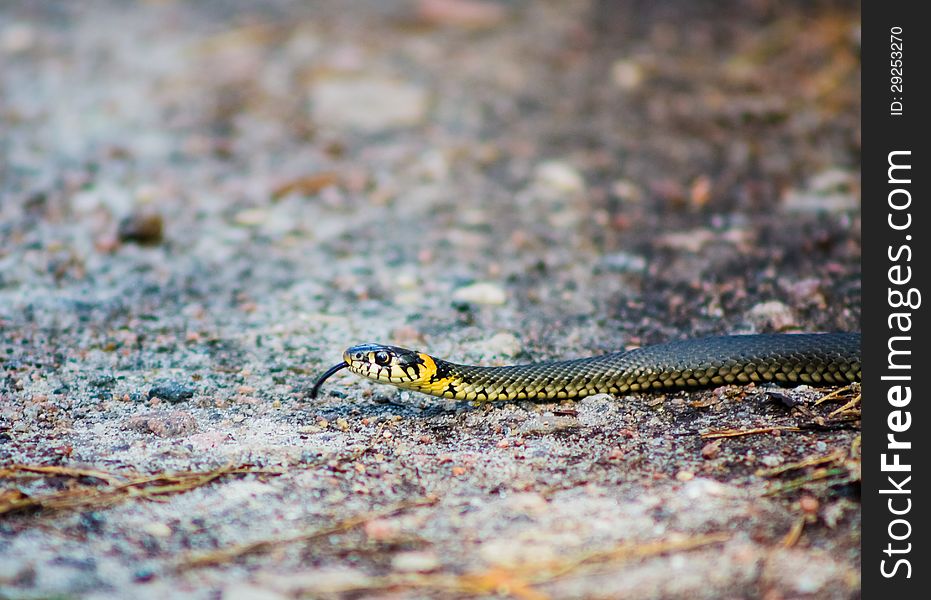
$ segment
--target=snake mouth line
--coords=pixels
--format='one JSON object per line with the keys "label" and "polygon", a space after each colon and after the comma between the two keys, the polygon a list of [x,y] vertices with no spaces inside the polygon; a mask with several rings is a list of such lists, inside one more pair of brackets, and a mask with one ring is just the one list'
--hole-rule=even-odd
{"label": "snake mouth line", "polygon": [[344,361],[339,364],[335,365],[322,374],[315,383],[310,393],[310,398],[314,399],[317,397],[319,389],[326,379],[327,379],[337,372],[345,368],[350,367],[348,363]]}

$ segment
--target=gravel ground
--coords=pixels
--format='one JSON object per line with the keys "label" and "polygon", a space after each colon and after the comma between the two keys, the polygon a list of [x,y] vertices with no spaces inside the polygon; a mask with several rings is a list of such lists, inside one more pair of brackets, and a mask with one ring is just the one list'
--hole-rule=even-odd
{"label": "gravel ground", "polygon": [[27,2],[0,6],[0,597],[164,598],[423,597],[615,598],[848,597],[859,595],[859,411],[843,397],[816,404],[824,390],[727,387],[695,393],[588,398],[579,402],[472,405],[404,393],[343,374],[331,379],[317,402],[307,397],[316,376],[354,342],[379,341],[420,348],[444,358],[493,365],[582,356],[663,341],[719,333],[860,329],[859,114],[859,7],[854,2],[550,2],[471,0],[276,2]]}

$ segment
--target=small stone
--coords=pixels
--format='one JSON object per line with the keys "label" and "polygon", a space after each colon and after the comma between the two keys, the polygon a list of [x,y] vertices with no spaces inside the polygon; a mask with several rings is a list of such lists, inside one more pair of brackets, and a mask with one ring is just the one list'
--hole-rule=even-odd
{"label": "small stone", "polygon": [[681,182],[671,178],[662,178],[650,182],[650,192],[654,195],[670,205],[679,207],[684,206],[687,196],[687,191],[685,187]]}
{"label": "small stone", "polygon": [[753,324],[762,329],[769,328],[778,331],[782,331],[796,326],[796,320],[791,308],[779,301],[769,301],[758,304],[751,308],[748,314],[748,318]]}
{"label": "small stone", "polygon": [[123,242],[133,242],[144,245],[154,245],[160,243],[163,238],[164,223],[161,215],[151,211],[139,211],[129,215],[120,221],[117,232],[118,239]]}
{"label": "small stone", "polygon": [[[709,497],[723,497],[735,495],[735,489],[712,479],[696,477],[692,472],[683,471],[685,477],[692,476],[691,480],[685,480],[681,492],[684,497],[693,500],[705,499]],[[677,473],[677,479],[682,481]]]}
{"label": "small stone", "polygon": [[320,125],[328,127],[356,129],[365,132],[377,132],[393,128],[411,126],[420,122],[425,118],[428,105],[428,95],[423,88],[406,82],[374,77],[341,77],[319,80],[312,90],[312,112],[314,120]]}
{"label": "small stone", "polygon": [[706,444],[702,447],[701,452],[702,457],[707,459],[711,459],[715,457],[719,454],[721,446],[721,440],[719,439],[713,441]]}
{"label": "small stone", "polygon": [[601,393],[583,397],[580,401],[581,405],[594,406],[607,406],[616,403],[616,398],[613,394]]}
{"label": "small stone", "polygon": [[831,168],[814,175],[809,182],[809,188],[814,191],[820,193],[827,193],[851,190],[857,184],[858,175],[850,171],[837,168]]}
{"label": "small stone", "polygon": [[253,208],[240,211],[234,216],[234,222],[239,225],[252,227],[264,224],[269,219],[269,214],[267,210],[259,208]]}
{"label": "small stone", "polygon": [[418,291],[401,291],[394,296],[394,302],[399,305],[404,306],[415,306],[423,302],[424,298],[423,294]]}
{"label": "small stone", "polygon": [[557,161],[550,161],[539,164],[535,169],[534,176],[535,184],[547,190],[561,194],[574,194],[584,192],[585,188],[585,181],[581,174],[573,167],[565,162]]}
{"label": "small stone", "polygon": [[783,461],[781,457],[777,455],[766,455],[760,458],[760,462],[766,467],[773,468],[779,466]]}
{"label": "small stone", "polygon": [[458,288],[453,292],[452,296],[453,300],[461,302],[488,305],[502,305],[506,303],[507,299],[507,295],[504,289],[494,283],[486,282],[480,282]]}
{"label": "small stone", "polygon": [[144,583],[155,579],[156,573],[154,569],[150,567],[142,567],[134,570],[133,577],[134,581],[140,583]]}
{"label": "small stone", "polygon": [[435,553],[427,551],[410,551],[396,554],[392,559],[392,567],[395,571],[406,572],[428,572],[436,570],[440,565],[439,559]]}
{"label": "small stone", "polygon": [[812,177],[805,188],[788,190],[783,199],[783,205],[786,210],[803,213],[833,213],[857,211],[859,207],[858,195],[856,190],[857,182],[857,177],[854,173],[838,169],[829,169]]}
{"label": "small stone", "polygon": [[645,78],[645,74],[642,65],[635,61],[622,59],[615,61],[611,68],[611,78],[615,85],[626,92],[634,91],[641,86]]}
{"label": "small stone", "polygon": [[643,191],[639,186],[632,181],[624,179],[618,179],[611,186],[611,193],[623,201],[635,204],[641,202],[644,196]]}
{"label": "small stone", "polygon": [[680,251],[695,253],[699,252],[705,244],[715,240],[714,234],[706,230],[697,230],[670,232],[656,237],[654,243],[658,246]]}
{"label": "small stone", "polygon": [[817,278],[808,278],[797,281],[788,283],[783,286],[795,304],[806,306],[814,306],[820,308],[826,308],[827,302],[824,295],[821,291],[822,281]]}
{"label": "small stone", "polygon": [[126,421],[125,428],[148,433],[152,433],[161,437],[172,437],[189,434],[195,431],[197,426],[196,421],[191,414],[183,411],[174,411],[166,415],[140,415],[132,417]]}
{"label": "small stone", "polygon": [[115,235],[109,232],[108,234],[104,234],[95,240],[94,245],[96,250],[102,253],[109,254],[114,252],[120,247],[119,238]]}
{"label": "small stone", "polygon": [[831,213],[852,212],[859,209],[859,204],[855,195],[849,194],[832,194],[826,195],[808,194],[797,191],[789,191],[783,201],[783,205],[787,211],[802,213]]}
{"label": "small stone", "polygon": [[689,197],[691,205],[696,208],[701,208],[707,205],[711,198],[712,186],[712,180],[706,175],[701,175],[692,184],[689,191]]}
{"label": "small stone", "polygon": [[150,522],[142,526],[142,530],[146,533],[154,537],[161,538],[169,537],[172,533],[172,529],[167,524],[159,522]]}
{"label": "small stone", "polygon": [[805,495],[800,498],[799,503],[801,509],[804,513],[809,514],[816,514],[819,508],[819,501],[814,497],[809,495]]}
{"label": "small stone", "polygon": [[416,290],[418,287],[418,279],[416,273],[408,271],[405,271],[398,274],[395,281],[396,286],[401,290],[410,291]]}
{"label": "small stone", "polygon": [[194,390],[190,387],[182,383],[173,380],[165,379],[157,380],[149,390],[146,398],[150,400],[156,397],[162,400],[173,403],[179,403],[191,399],[194,394]]}

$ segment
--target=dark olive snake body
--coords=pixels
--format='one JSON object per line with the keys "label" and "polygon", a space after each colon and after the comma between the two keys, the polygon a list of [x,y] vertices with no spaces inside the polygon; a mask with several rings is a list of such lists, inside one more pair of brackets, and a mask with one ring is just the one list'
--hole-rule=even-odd
{"label": "dark olive snake body", "polygon": [[344,362],[333,367],[318,379],[311,395],[316,394],[323,381],[342,367],[375,381],[436,396],[475,401],[513,400],[547,400],[583,397],[599,393],[618,394],[637,392],[700,388],[715,385],[773,382],[781,384],[844,385],[861,380],[860,333],[826,333],[822,334],[766,334],[723,336],[676,341],[598,356],[561,361],[512,366],[490,367],[463,365],[436,358],[424,353],[380,344],[365,344],[349,348],[343,355]]}

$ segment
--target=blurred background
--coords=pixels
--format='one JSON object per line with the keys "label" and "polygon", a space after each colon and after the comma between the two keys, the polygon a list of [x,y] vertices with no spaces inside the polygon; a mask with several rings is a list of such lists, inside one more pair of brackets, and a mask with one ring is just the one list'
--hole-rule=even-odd
{"label": "blurred background", "polygon": [[[422,510],[421,543],[374,533],[253,563],[259,573],[296,565],[357,570],[360,577],[391,573],[398,552],[422,552],[431,572],[452,573],[505,564],[489,539],[514,537],[548,556],[649,537],[693,509],[677,476],[684,471],[727,487],[727,506],[708,504],[708,520],[677,524],[685,532],[717,530],[715,515],[730,515],[754,534],[724,548],[729,566],[713,584],[701,573],[702,556],[679,559],[686,577],[671,582],[669,556],[565,587],[528,587],[531,593],[590,597],[626,580],[631,597],[684,594],[698,597],[853,593],[859,568],[858,505],[828,486],[811,494],[825,512],[804,547],[766,561],[799,512],[798,494],[754,510],[759,456],[773,456],[770,468],[809,452],[849,448],[853,432],[797,436],[788,455],[777,439],[741,442],[707,458],[700,439],[667,437],[676,426],[690,432],[693,409],[649,418],[610,402],[560,415],[551,407],[455,407],[342,376],[331,379],[319,404],[304,398],[316,375],[353,343],[377,341],[418,348],[453,360],[499,364],[591,355],[637,345],[719,333],[860,329],[860,147],[859,4],[855,2],[710,2],[459,0],[112,2],[102,1],[0,3],[0,462],[88,465],[152,472],[255,461],[304,469],[262,483],[249,478],[192,492],[166,504],[116,507],[89,529],[79,512],[45,519],[0,516],[0,586],[28,593],[163,592],[183,583],[191,594],[214,594],[256,579],[254,567],[174,575],[166,567],[179,551],[213,549],[268,534],[267,527],[305,527],[422,493],[442,496],[439,506]],[[518,508],[478,508],[510,492],[529,494]],[[577,518],[575,537],[545,538],[555,521]],[[637,517],[643,527],[588,530],[590,523]],[[41,478],[17,490],[37,495],[57,485]],[[307,582],[274,594],[324,593]],[[496,525],[469,537],[470,518]],[[348,470],[314,466],[319,458],[349,464]],[[645,480],[657,502],[637,505]],[[803,565],[816,565],[819,575],[799,582]],[[529,441],[519,450],[510,438],[521,430]],[[458,520],[462,505],[478,512]]]}

